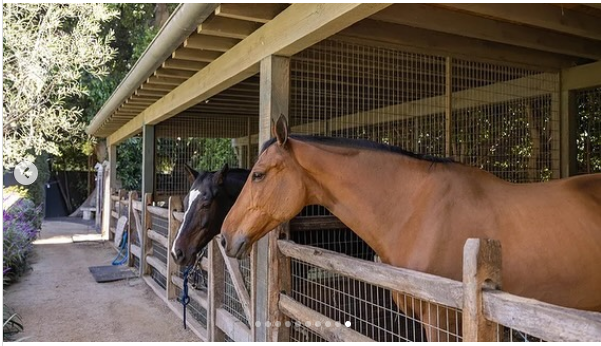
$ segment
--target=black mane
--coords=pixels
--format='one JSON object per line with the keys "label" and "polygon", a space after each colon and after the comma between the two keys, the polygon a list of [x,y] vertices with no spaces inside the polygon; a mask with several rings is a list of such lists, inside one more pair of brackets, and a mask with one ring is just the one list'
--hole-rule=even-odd
{"label": "black mane", "polygon": [[[348,148],[363,149],[386,152],[394,153],[434,163],[451,163],[455,162],[452,158],[438,157],[425,154],[417,154],[398,147],[361,139],[355,139],[319,136],[297,135],[289,135],[289,137],[299,141],[321,144]],[[271,138],[262,145],[261,153],[276,142],[276,138]]]}

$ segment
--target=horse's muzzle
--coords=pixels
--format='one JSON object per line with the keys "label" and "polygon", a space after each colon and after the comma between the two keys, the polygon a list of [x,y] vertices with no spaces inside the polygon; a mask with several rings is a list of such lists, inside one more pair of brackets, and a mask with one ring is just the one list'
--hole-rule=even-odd
{"label": "horse's muzzle", "polygon": [[232,257],[239,259],[243,258],[247,253],[247,237],[243,236],[235,236],[228,242],[225,236],[221,239],[221,244],[226,252],[227,256]]}
{"label": "horse's muzzle", "polygon": [[181,265],[183,265],[184,264],[185,256],[184,252],[180,249],[175,249],[171,251],[171,253],[172,257],[176,263],[176,264]]}

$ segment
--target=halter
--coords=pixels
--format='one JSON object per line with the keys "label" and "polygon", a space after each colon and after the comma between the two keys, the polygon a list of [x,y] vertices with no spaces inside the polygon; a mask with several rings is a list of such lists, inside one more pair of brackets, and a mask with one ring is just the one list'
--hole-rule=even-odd
{"label": "halter", "polygon": [[196,282],[195,277],[196,274],[200,273],[200,275],[204,284],[202,288],[207,288],[206,284],[207,280],[205,275],[200,265],[199,265],[207,250],[207,247],[204,247],[197,255],[194,263],[186,267],[183,274],[183,283],[182,292],[180,297],[180,301],[183,307],[183,323],[184,329],[187,329],[186,320],[186,307],[190,302],[190,298],[188,294],[188,285],[190,279],[193,283],[191,285],[193,289],[197,289],[199,287]]}

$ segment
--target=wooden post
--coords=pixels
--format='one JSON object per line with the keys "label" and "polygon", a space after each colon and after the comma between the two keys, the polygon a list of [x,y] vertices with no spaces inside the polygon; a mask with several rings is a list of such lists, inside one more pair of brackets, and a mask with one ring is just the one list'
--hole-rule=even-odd
{"label": "wooden post", "polygon": [[221,329],[217,326],[217,311],[222,305],[224,301],[225,283],[225,263],[218,247],[221,246],[213,239],[208,245],[209,266],[208,279],[209,283],[208,292],[207,323],[208,341],[215,342],[225,342],[225,335]]}
{"label": "wooden post", "polygon": [[498,240],[479,239],[469,238],[464,246],[463,269],[464,303],[463,310],[463,341],[469,342],[484,341],[488,342],[499,341],[498,328],[497,324],[485,319],[483,312],[483,289],[500,289],[501,285],[501,265],[502,261],[501,252],[501,244]]}
{"label": "wooden post", "polygon": [[[126,207],[122,202],[123,198],[127,195],[127,192],[123,189],[119,189],[117,193],[118,198],[117,203],[116,211],[118,216],[116,220],[115,225],[119,219],[123,214],[122,213],[123,209]],[[115,234],[111,232],[109,232],[109,240],[113,241],[115,236]],[[110,202],[113,203],[115,202]]]}
{"label": "wooden post", "polygon": [[251,144],[252,131],[251,128],[251,118],[247,116],[247,136],[246,155],[245,168],[250,169],[252,165]]}
{"label": "wooden post", "polygon": [[452,57],[446,57],[446,63],[445,67],[446,71],[445,76],[445,137],[445,157],[450,157],[454,154],[451,152],[452,134]]}
{"label": "wooden post", "polygon": [[271,327],[268,336],[270,341],[274,342],[281,341],[288,342],[290,335],[290,328],[285,328],[285,322],[290,319],[280,310],[279,303],[281,294],[291,295],[291,264],[290,259],[282,254],[279,249],[278,244],[278,239],[289,239],[290,230],[289,229],[289,223],[281,225],[269,234],[269,266],[268,299],[268,315],[271,322]]}
{"label": "wooden post", "polygon": [[551,121],[550,125],[551,149],[551,163],[552,179],[557,179],[561,178],[561,164],[562,160],[561,145],[563,134],[561,128],[562,119],[561,104],[561,82],[558,80],[557,90],[551,93]]}
{"label": "wooden post", "polygon": [[[108,151],[108,165],[104,163],[107,161],[101,163],[104,167],[102,170],[102,175],[99,175],[97,182],[97,190],[101,197],[97,202],[97,208],[96,213],[101,215],[101,238],[108,241],[110,233],[111,213],[112,208],[111,189],[111,185],[115,183],[113,179],[112,181],[113,171],[116,171],[116,146],[107,141]],[[109,172],[105,172],[108,167]],[[99,216],[97,214],[97,221]]]}
{"label": "wooden post", "polygon": [[139,194],[135,191],[130,191],[129,195],[128,212],[128,226],[129,224],[128,231],[128,258],[127,267],[133,267],[134,263],[134,257],[131,250],[132,241],[132,237],[137,236],[137,229],[134,213],[135,211],[133,207],[133,200],[137,200]]}
{"label": "wooden post", "polygon": [[564,178],[577,174],[577,162],[576,157],[577,153],[576,146],[576,134],[578,125],[577,108],[575,92],[570,90],[562,90],[561,95],[561,177]]}
{"label": "wooden post", "polygon": [[[254,341],[276,341],[284,339],[284,335],[278,335],[285,330],[283,314],[279,311],[280,281],[280,266],[279,261],[282,257],[277,246],[277,242],[281,228],[279,228],[257,242],[257,244],[253,249],[253,263],[252,270],[254,274],[252,286],[254,291],[253,298],[253,314],[254,320],[251,325],[253,329]],[[270,56],[261,61],[260,76],[260,92],[259,137],[259,146],[271,137],[272,120],[276,120],[282,115],[288,117],[289,107],[290,79],[290,58]],[[270,328],[265,327],[268,321]]]}
{"label": "wooden post", "polygon": [[176,211],[183,211],[182,201],[180,196],[169,196],[168,213],[169,211],[168,220],[168,236],[167,259],[167,267],[166,288],[167,300],[174,300],[177,296],[175,291],[175,287],[172,282],[171,279],[174,273],[178,272],[178,265],[174,261],[171,255],[171,249],[181,223],[175,219],[173,212]]}
{"label": "wooden post", "polygon": [[151,204],[152,200],[152,195],[154,191],[154,168],[155,130],[154,126],[148,125],[144,125],[143,128],[142,159],[142,183],[141,190],[143,198],[142,213],[142,219],[143,225],[142,229],[141,250],[140,267],[141,271],[141,275],[150,274],[150,266],[147,265],[145,256],[150,255],[151,244],[149,242],[147,235],[147,231],[151,223],[151,218],[147,211],[147,206]]}
{"label": "wooden post", "polygon": [[151,275],[151,266],[147,262],[146,257],[152,255],[152,242],[148,235],[148,229],[150,229],[152,224],[152,219],[151,215],[148,211],[147,205],[148,206],[152,204],[152,193],[145,193],[144,195],[142,208],[143,220],[142,230],[141,249],[140,265],[141,275]]}

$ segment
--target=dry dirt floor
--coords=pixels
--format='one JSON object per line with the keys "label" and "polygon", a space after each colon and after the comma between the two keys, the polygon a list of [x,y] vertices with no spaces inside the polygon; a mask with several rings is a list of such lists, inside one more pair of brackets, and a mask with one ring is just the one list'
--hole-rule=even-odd
{"label": "dry dirt floor", "polygon": [[93,266],[110,265],[117,253],[110,243],[97,241],[73,242],[73,235],[89,234],[94,237],[95,232],[89,223],[62,218],[44,221],[40,237],[35,243],[30,262],[32,269],[17,283],[7,288],[4,294],[4,302],[21,315],[26,329],[15,338],[27,338],[23,341],[51,341],[55,342],[92,341],[116,342],[121,341],[158,341],[162,342],[183,341],[200,341],[191,331],[183,329],[181,320],[161,301],[142,279],[136,278],[107,283],[97,283],[87,267]]}

